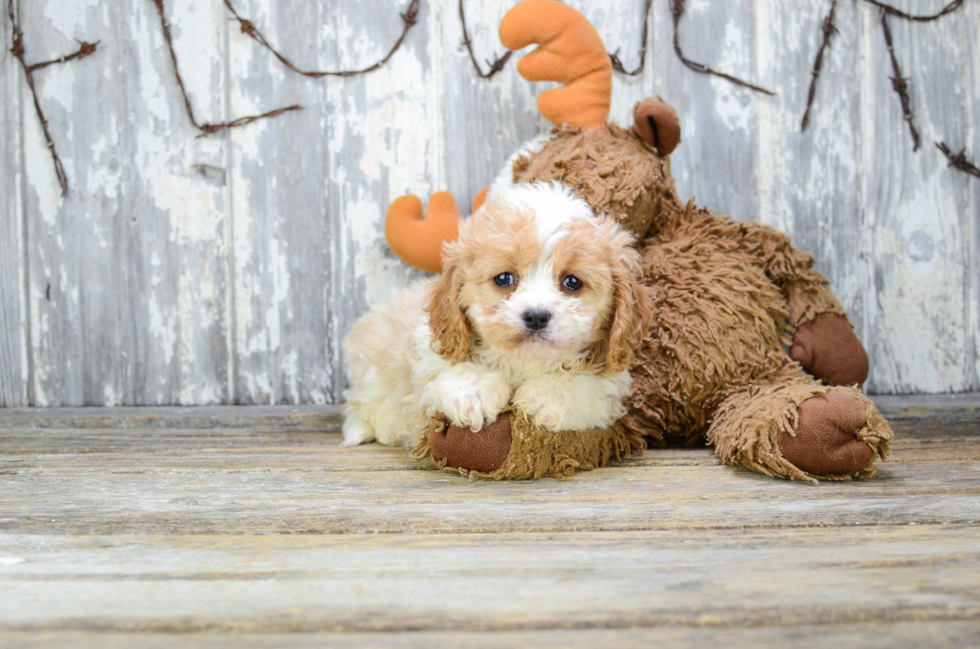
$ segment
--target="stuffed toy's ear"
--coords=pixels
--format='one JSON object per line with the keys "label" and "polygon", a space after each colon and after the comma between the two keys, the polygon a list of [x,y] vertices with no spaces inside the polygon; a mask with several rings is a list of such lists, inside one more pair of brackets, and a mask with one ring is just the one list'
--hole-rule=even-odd
{"label": "stuffed toy's ear", "polygon": [[385,229],[386,237],[389,245],[396,255],[409,264],[426,271],[436,273],[442,269],[442,250],[443,244],[457,239],[460,216],[460,212],[452,195],[447,192],[437,192],[431,196],[424,218],[420,199],[413,195],[402,196],[394,201],[387,212]]}
{"label": "stuffed toy's ear", "polygon": [[664,156],[669,155],[678,145],[681,141],[681,130],[679,118],[675,110],[659,97],[655,99],[647,99],[635,105],[634,112],[634,129],[645,142],[656,150],[659,155]]}
{"label": "stuffed toy's ear", "polygon": [[557,126],[572,125],[587,131],[605,124],[608,118],[612,85],[612,65],[601,39],[595,29],[583,15],[573,8],[555,0],[523,0],[509,11],[500,22],[499,33],[502,44],[510,50],[518,50],[532,43],[541,44],[540,48],[521,59],[518,64],[518,72],[529,81],[556,81],[564,83],[564,87],[542,92],[538,98],[538,108],[542,115]]}

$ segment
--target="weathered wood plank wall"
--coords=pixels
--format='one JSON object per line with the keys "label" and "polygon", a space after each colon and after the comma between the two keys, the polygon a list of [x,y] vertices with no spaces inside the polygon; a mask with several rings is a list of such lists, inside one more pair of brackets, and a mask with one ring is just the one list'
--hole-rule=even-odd
{"label": "weathered wood plank wall", "polygon": [[[219,0],[172,0],[166,5],[185,82],[200,121],[221,121],[298,102],[305,110],[208,138],[196,138],[178,92],[152,1],[19,1],[30,61],[51,58],[76,48],[75,38],[103,41],[95,57],[38,72],[38,89],[73,188],[62,200],[17,60],[8,53],[11,32],[6,22],[0,79],[0,210],[0,406],[337,402],[343,399],[345,372],[340,340],[360,313],[419,276],[394,257],[383,241],[383,218],[388,201],[403,193],[449,189],[466,206],[514,148],[546,126],[533,107],[538,87],[520,80],[512,63],[491,81],[478,79],[464,50],[456,0],[422,0],[418,24],[386,67],[365,76],[313,80],[293,74],[241,32]],[[689,71],[674,57],[668,1],[654,0],[646,71],[634,78],[616,74],[612,115],[625,121],[635,100],[658,93],[680,110],[685,140],[672,159],[679,190],[722,213],[773,224],[815,254],[873,355],[870,390],[877,392],[938,392],[980,389],[980,269],[980,182],[948,168],[934,141],[980,156],[980,1],[969,0],[956,16],[924,25],[890,21],[924,146],[915,154],[895,95],[877,10],[865,3],[839,2],[837,25],[808,132],[798,132],[828,0],[688,0],[681,38],[688,56],[774,89],[774,99]],[[327,4],[293,0],[237,0],[235,5],[302,68],[360,68],[383,55],[401,32],[405,0],[345,0]],[[644,0],[574,1],[630,69],[637,64]],[[502,51],[495,28],[513,0],[466,2],[471,36],[480,61]],[[920,14],[937,11],[940,0],[896,0],[895,6]]]}
{"label": "weathered wood plank wall", "polygon": [[0,127],[2,134],[0,145],[0,247],[0,406],[12,406],[27,405],[28,401],[26,320],[23,308],[24,279],[23,275],[24,257],[20,192],[23,175],[19,166],[21,155],[21,119],[22,79],[18,78],[18,63],[7,50],[11,41],[11,25],[5,20],[0,32],[4,44],[0,58],[3,63],[0,75]]}

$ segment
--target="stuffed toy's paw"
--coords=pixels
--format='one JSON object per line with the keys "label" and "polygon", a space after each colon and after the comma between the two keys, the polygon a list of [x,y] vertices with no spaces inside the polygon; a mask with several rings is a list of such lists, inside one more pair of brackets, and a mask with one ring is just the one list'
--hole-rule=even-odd
{"label": "stuffed toy's paw", "polygon": [[779,432],[778,445],[782,456],[797,468],[813,476],[823,477],[848,475],[853,476],[873,473],[873,465],[878,456],[885,457],[888,447],[881,444],[891,438],[891,431],[875,423],[869,415],[867,404],[847,389],[835,388],[823,394],[807,399],[798,408],[798,419],[792,434],[785,431]]}
{"label": "stuffed toy's paw", "polygon": [[825,315],[801,325],[795,334],[789,352],[791,358],[799,363],[806,372],[826,383],[836,385],[860,385],[867,379],[869,368],[868,355],[852,327],[844,317],[836,315]]}
{"label": "stuffed toy's paw", "polygon": [[498,469],[505,461],[510,451],[512,443],[512,428],[508,414],[503,413],[496,420],[486,425],[479,432],[474,432],[467,428],[443,422],[444,425],[433,428],[428,437],[432,458],[445,462],[446,466],[489,474]]}
{"label": "stuffed toy's paw", "polygon": [[560,479],[571,475],[576,471],[603,467],[611,460],[618,460],[632,453],[641,453],[646,445],[642,437],[628,432],[619,423],[607,428],[570,432],[550,432],[536,425],[524,413],[508,408],[496,420],[477,432],[449,424],[444,416],[433,420],[424,430],[411,458],[419,462],[430,457],[438,467],[475,478],[495,480],[519,480],[552,477]]}

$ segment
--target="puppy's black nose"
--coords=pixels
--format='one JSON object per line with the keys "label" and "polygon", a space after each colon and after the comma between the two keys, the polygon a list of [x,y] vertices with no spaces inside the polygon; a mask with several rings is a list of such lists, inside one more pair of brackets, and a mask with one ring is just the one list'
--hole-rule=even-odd
{"label": "puppy's black nose", "polygon": [[539,331],[547,327],[550,320],[551,315],[547,310],[539,308],[527,309],[523,314],[523,319],[526,327],[532,331]]}

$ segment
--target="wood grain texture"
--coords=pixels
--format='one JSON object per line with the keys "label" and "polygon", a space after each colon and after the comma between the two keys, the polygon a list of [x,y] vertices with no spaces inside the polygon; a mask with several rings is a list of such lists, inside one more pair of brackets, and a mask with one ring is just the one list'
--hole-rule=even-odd
{"label": "wood grain texture", "polygon": [[[874,479],[816,486],[780,481],[720,466],[707,448],[658,449],[620,466],[576,475],[564,481],[477,483],[408,461],[404,450],[372,445],[342,449],[339,432],[312,420],[336,415],[308,408],[184,409],[184,421],[171,409],[99,411],[77,416],[78,429],[24,425],[24,410],[0,415],[0,589],[0,642],[6,646],[292,646],[296,644],[395,646],[626,646],[714,644],[729,646],[971,646],[980,635],[980,432],[976,421],[908,420],[897,422],[893,457]],[[32,411],[37,423],[52,422],[59,412]]]}
{"label": "wood grain texture", "polygon": [[[4,447],[0,455],[7,469],[34,470],[45,468],[84,470],[93,466],[116,471],[162,470],[166,468],[220,470],[269,470],[284,466],[322,472],[431,470],[429,463],[408,462],[405,450],[370,444],[352,451],[340,446],[339,426],[324,424],[303,425],[279,419],[274,423],[265,418],[254,426],[240,426],[242,422],[224,418],[217,428],[194,426],[200,421],[175,421],[172,417],[168,427],[155,420],[132,421],[118,428],[57,428],[29,429],[4,427]],[[925,420],[895,422],[894,428],[898,437],[888,463],[945,462],[952,457],[965,462],[980,462],[980,448],[963,446],[962,437],[979,432],[975,421],[940,422]],[[630,467],[720,466],[720,461],[710,450],[701,446],[650,448],[642,456],[632,457],[621,464]]]}
{"label": "wood grain texture", "polygon": [[[677,59],[673,49],[673,23],[668,2],[655,2],[651,49],[653,79],[644,96],[660,95],[679,112],[682,128],[682,143],[671,157],[671,166],[681,198],[695,197],[699,204],[737,219],[758,221],[760,208],[758,155],[760,126],[758,115],[762,104],[781,100],[763,96],[718,78],[691,72]],[[757,13],[752,0],[733,0],[723,3],[687,2],[680,28],[681,47],[688,58],[750,81],[756,81],[758,57],[765,61],[774,54],[756,47]],[[796,12],[813,3],[793,3]]]}
{"label": "wood grain texture", "polygon": [[[477,76],[464,46],[457,1],[438,1],[428,5],[434,17],[440,38],[438,68],[445,90],[438,97],[441,131],[439,135],[442,151],[433,152],[439,157],[442,177],[435,180],[432,190],[448,190],[455,196],[462,212],[469,215],[473,198],[496,177],[504,162],[520,144],[532,138],[551,125],[536,112],[536,94],[554,84],[525,82],[516,71],[517,54],[512,56],[504,69],[487,82]],[[464,0],[469,34],[474,52],[484,71],[490,68],[485,62],[508,52],[498,39],[497,26],[513,2]],[[414,187],[392,188],[409,193],[419,193]],[[510,111],[498,111],[501,105],[512,106]],[[570,3],[580,9],[583,3]]]}
{"label": "wood grain texture", "polygon": [[873,401],[888,421],[917,419],[974,421],[980,414],[980,392],[968,392],[963,393],[940,395],[874,395]]}
{"label": "wood grain texture", "polygon": [[[972,326],[973,382],[973,390],[980,390],[980,270],[980,229],[980,182],[966,182],[972,179],[961,178],[958,182],[966,185],[972,210],[968,225],[969,255],[967,268],[975,270],[971,273],[968,269],[967,276],[971,288],[968,306],[969,320]],[[969,2],[968,14],[973,13],[965,22],[967,43],[972,56],[969,68],[969,83],[965,89],[969,94],[964,95],[971,117],[971,126],[960,125],[950,129],[956,136],[957,141],[962,141],[961,148],[967,148],[975,162],[980,156],[980,118],[976,117],[980,109],[980,49],[977,45],[980,41],[980,4]],[[969,362],[969,347],[967,361]]]}
{"label": "wood grain texture", "polygon": [[[25,119],[27,240],[30,244],[30,306],[35,405],[222,403],[226,398],[226,353],[222,288],[225,282],[223,227],[225,197],[222,176],[224,149],[219,139],[195,139],[179,97],[154,6],[150,1],[131,0],[119,11],[98,3],[23,3],[23,23],[35,58],[52,58],[70,50],[76,38],[103,41],[97,55],[71,65],[51,67],[38,74],[38,90],[72,186],[64,200],[52,188],[53,171],[35,119]],[[168,3],[176,47],[183,58],[188,89],[199,115],[221,117],[222,33],[227,18],[214,2]]]}
{"label": "wood grain texture", "polygon": [[[35,118],[22,110],[23,80],[12,56],[2,59],[3,184],[0,259],[0,405],[325,404],[342,402],[347,378],[341,340],[357,317],[424,274],[409,269],[386,248],[382,225],[387,204],[400,194],[451,190],[465,213],[475,193],[489,183],[513,149],[548,126],[535,110],[536,93],[552,85],[524,83],[512,62],[489,82],[477,78],[463,45],[456,0],[424,0],[417,24],[387,66],[366,76],[314,80],[293,74],[239,30],[219,1],[167,2],[182,72],[200,120],[217,121],[300,102],[305,110],[198,140],[183,111],[150,0],[126,0],[117,7],[98,0],[63,3],[47,0],[22,7],[30,59],[59,56],[81,39],[103,41],[95,57],[38,73],[38,88],[72,184],[72,194],[62,201]],[[976,115],[980,100],[980,3],[967,2],[957,14],[926,25],[891,21],[924,147],[914,154],[895,94],[876,9],[866,3],[839,2],[837,25],[806,134],[798,131],[827,1],[730,0],[723,3],[687,2],[680,40],[688,57],[773,89],[777,97],[763,96],[687,69],[674,56],[669,2],[654,1],[646,71],[634,78],[615,74],[611,117],[628,124],[634,101],[660,94],[680,111],[684,141],[671,159],[680,194],[719,212],[775,225],[816,256],[872,354],[871,391],[884,393],[980,390],[980,188],[977,180],[949,168],[932,143],[940,139],[978,159],[980,146]],[[376,61],[398,37],[407,0],[350,0],[327,7],[297,0],[238,0],[236,7],[302,68],[345,69]],[[643,0],[598,3],[572,0],[629,68],[637,65]],[[465,2],[473,46],[479,61],[503,52],[496,27],[513,0]],[[906,11],[928,11],[913,0],[895,0]]]}
{"label": "wood grain texture", "polygon": [[654,449],[615,468],[576,476],[568,480],[525,483],[471,483],[461,477],[434,471],[432,465],[411,463],[405,450],[371,445],[353,448],[339,447],[340,433],[316,428],[180,428],[139,427],[121,428],[0,428],[0,471],[7,481],[0,495],[0,531],[36,534],[245,534],[298,532],[324,534],[359,532],[410,533],[458,533],[729,529],[812,526],[972,524],[980,520],[978,427],[976,421],[900,421],[892,461],[885,463],[875,479],[843,485],[809,485],[780,481],[721,465],[708,448]]}
{"label": "wood grain texture", "polygon": [[822,70],[807,130],[801,133],[800,123],[804,114],[814,61],[823,38],[821,26],[830,9],[830,0],[820,0],[802,6],[777,1],[757,2],[758,48],[769,55],[760,57],[759,76],[767,86],[780,89],[779,100],[759,99],[760,141],[758,168],[761,206],[758,219],[790,235],[798,248],[812,252],[817,260],[817,267],[829,278],[859,337],[865,339],[864,308],[868,276],[864,237],[865,228],[860,181],[861,134],[860,111],[861,100],[856,55],[860,45],[861,15],[869,10],[863,3],[837,2],[835,17],[836,32],[824,56]]}
{"label": "wood grain texture", "polygon": [[[971,355],[970,290],[970,241],[972,207],[966,179],[946,169],[944,156],[933,145],[951,130],[971,129],[975,113],[961,90],[970,86],[970,66],[938,63],[971,60],[967,23],[977,14],[974,6],[958,18],[917,25],[893,19],[889,22],[903,75],[908,78],[915,124],[922,137],[922,148],[916,153],[896,94],[891,87],[892,68],[877,10],[860,11],[863,68],[861,78],[862,184],[871,264],[865,342],[874,361],[869,381],[871,390],[904,393],[912,388],[933,392],[958,391],[975,382],[975,350]],[[927,305],[916,297],[924,293],[931,295]],[[914,3],[904,2],[898,5],[911,12]]]}
{"label": "wood grain texture", "polygon": [[[23,74],[16,59],[5,48],[0,57],[0,129],[3,135],[0,145],[0,408],[25,406],[29,403],[27,385],[28,376],[26,327],[27,317],[24,311],[25,262],[23,228],[21,154],[21,106]],[[4,44],[11,43],[11,25],[4,17],[0,35]]]}
{"label": "wood grain texture", "polygon": [[[335,432],[339,431],[344,405],[269,406],[151,407],[79,408],[11,408],[0,411],[0,428],[61,429],[118,428],[141,429],[233,429],[246,428],[291,430],[296,428]],[[980,391],[941,395],[874,395],[873,400],[886,419],[892,422],[908,420],[975,422],[980,411]]]}
{"label": "wood grain texture", "polygon": [[[816,649],[836,649],[840,647],[861,646],[870,649],[890,649],[910,647],[960,648],[976,642],[978,634],[977,622],[913,622],[841,624],[830,627],[826,624],[794,625],[761,628],[693,629],[652,628],[648,629],[549,629],[537,631],[495,631],[491,632],[451,631],[360,633],[249,634],[246,639],[252,647],[389,647],[448,646],[466,649],[477,647],[554,647],[564,649],[578,647],[684,647],[722,645],[737,648],[781,648],[804,645]],[[105,648],[136,647],[151,649],[170,647],[242,647],[243,638],[240,634],[202,633],[152,633],[47,631],[43,632],[5,632],[1,637],[12,649],[92,646]]]}
{"label": "wood grain texture", "polygon": [[[396,56],[383,68],[367,76],[311,80],[293,75],[251,41],[235,31],[231,36],[232,113],[254,112],[274,101],[304,104],[304,112],[232,134],[231,169],[234,217],[235,327],[235,401],[241,403],[332,403],[341,401],[346,382],[341,341],[356,317],[417,277],[384,244],[383,223],[388,197],[410,189],[424,194],[438,174],[442,152],[434,135],[441,131],[437,75],[431,71],[434,26],[431,5],[427,7]],[[293,11],[279,11],[280,3],[267,0],[242,3],[242,13],[259,22],[268,38],[305,68],[337,70],[360,68],[380,58],[404,29],[399,13],[406,3],[390,1],[361,4],[363,10],[343,11],[304,2]]]}
{"label": "wood grain texture", "polygon": [[[492,631],[574,628],[741,628],[761,626],[902,621],[976,621],[980,610],[980,535],[975,528],[930,526],[920,529],[785,530],[776,534],[697,532],[687,534],[615,533],[446,535],[381,535],[373,537],[104,537],[74,536],[49,538],[0,536],[9,553],[25,561],[3,568],[0,582],[10,597],[0,616],[0,630],[30,630],[278,632]],[[522,575],[518,589],[512,575]]]}

